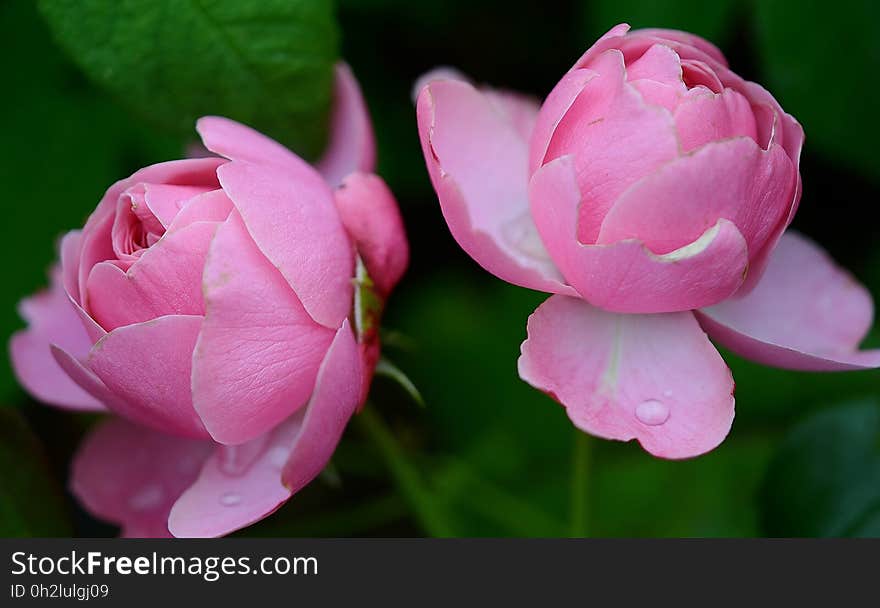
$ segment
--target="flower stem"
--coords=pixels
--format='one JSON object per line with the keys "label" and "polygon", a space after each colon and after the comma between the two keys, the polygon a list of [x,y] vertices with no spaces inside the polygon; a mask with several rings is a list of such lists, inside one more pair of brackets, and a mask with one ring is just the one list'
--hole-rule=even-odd
{"label": "flower stem", "polygon": [[579,538],[587,536],[589,531],[589,487],[588,478],[590,473],[591,455],[590,435],[576,428],[572,456],[571,501],[571,515],[570,536]]}
{"label": "flower stem", "polygon": [[445,514],[431,494],[413,463],[409,460],[393,434],[371,404],[367,403],[359,414],[355,416],[355,421],[361,431],[377,449],[384,460],[398,490],[409,505],[417,519],[429,535],[436,537],[446,537],[453,536],[453,529]]}

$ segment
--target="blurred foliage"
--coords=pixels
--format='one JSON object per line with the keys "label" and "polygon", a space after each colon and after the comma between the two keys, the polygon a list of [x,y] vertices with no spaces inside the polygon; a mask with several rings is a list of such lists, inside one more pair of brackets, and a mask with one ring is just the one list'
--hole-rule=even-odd
{"label": "blurred foliage", "polygon": [[788,537],[795,536],[869,536],[880,537],[880,406],[873,401],[842,406],[817,413],[796,427],[779,447],[768,471],[761,496],[764,513],[763,526],[767,535]]}
{"label": "blurred foliage", "polygon": [[337,31],[330,0],[205,0],[186,2],[174,0],[40,0],[40,6],[58,39],[89,76],[115,94],[119,100],[182,137],[191,136],[194,120],[206,114],[220,114],[249,124],[306,155],[312,156],[321,151],[332,93],[333,65],[337,58]]}
{"label": "blurred foliage", "polygon": [[[877,535],[877,467],[880,373],[810,374],[770,369],[723,352],[737,380],[737,416],[729,439],[707,456],[682,462],[656,460],[635,444],[588,439],[586,450],[575,450],[577,434],[559,405],[518,379],[515,365],[528,316],[545,296],[505,284],[484,272],[461,251],[446,230],[419,151],[411,89],[417,76],[438,65],[454,65],[478,81],[543,96],[592,40],[617,22],[693,30],[718,44],[741,75],[765,84],[804,125],[808,136],[802,164],[805,192],[796,222],[880,296],[880,248],[876,242],[878,171],[872,144],[878,124],[871,117],[880,87],[871,77],[879,66],[876,4],[851,0],[830,4],[753,0],[743,3],[658,0],[573,0],[545,4],[519,0],[449,0],[441,4],[400,0],[337,0],[342,53],[362,83],[379,143],[379,167],[401,204],[412,246],[412,268],[388,304],[384,355],[415,382],[427,406],[421,409],[392,378],[376,377],[369,407],[355,419],[334,457],[334,475],[311,484],[272,517],[237,534],[266,536],[569,535],[582,524],[587,534],[613,536]],[[108,185],[143,165],[180,156],[197,112],[228,113],[314,153],[319,147],[337,39],[325,2],[145,2],[41,1],[56,36],[93,80],[87,80],[57,48],[31,1],[7,0],[0,4],[0,61],[9,83],[0,100],[4,139],[0,176],[7,213],[2,238],[5,277],[0,324],[5,336],[21,325],[14,312],[15,301],[44,284],[56,237],[81,224]],[[2,445],[1,480],[20,478],[5,471],[17,466],[34,485],[62,478],[79,437],[92,418],[31,406],[14,386],[4,350],[0,390],[23,409],[33,435],[13,412]],[[96,535],[111,532],[82,513],[69,496],[61,506],[44,487],[45,513],[29,513],[26,533],[65,533],[66,510],[72,512],[76,534]],[[193,40],[155,43],[157,34],[173,36],[179,27]],[[174,129],[174,138],[145,125],[143,116]],[[172,4],[180,9],[163,22],[160,12]],[[147,8],[130,18],[121,16],[139,4]],[[0,496],[0,513],[17,502]],[[857,405],[827,408],[844,400]],[[868,344],[880,345],[876,330]]]}
{"label": "blurred foliage", "polygon": [[40,441],[31,431],[23,417],[17,411],[8,408],[0,410],[0,506],[0,537],[53,536],[70,536],[71,530],[62,493],[49,466]]}
{"label": "blurred foliage", "polygon": [[767,85],[778,97],[785,108],[802,122],[808,135],[808,145],[815,145],[825,154],[880,180],[880,166],[876,154],[876,143],[880,137],[880,123],[875,116],[880,102],[880,87],[872,80],[880,63],[880,4],[873,0],[836,0],[833,4],[821,2],[800,2],[794,9],[791,3],[781,0],[753,0],[758,49],[767,78]]}
{"label": "blurred foliage", "polygon": [[719,45],[728,41],[730,34],[730,24],[738,3],[733,0],[716,0],[709,2],[702,0],[596,0],[583,3],[585,30],[587,34],[587,40],[594,40],[606,32],[612,25],[625,22],[636,28],[659,27],[677,29],[696,33]]}

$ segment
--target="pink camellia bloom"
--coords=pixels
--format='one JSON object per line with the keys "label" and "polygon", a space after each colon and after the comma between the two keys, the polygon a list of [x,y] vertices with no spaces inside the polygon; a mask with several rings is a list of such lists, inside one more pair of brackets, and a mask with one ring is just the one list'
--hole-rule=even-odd
{"label": "pink camellia bloom", "polygon": [[30,326],[11,338],[11,355],[19,381],[38,399],[67,408],[109,412],[117,416],[100,424],[84,441],[72,466],[72,491],[94,515],[119,524],[127,536],[217,536],[241,528],[270,514],[324,469],[351,415],[363,403],[378,354],[377,327],[382,304],[408,264],[408,248],[396,203],[382,180],[372,173],[375,162],[373,133],[359,87],[346,65],[336,67],[336,97],[329,145],[317,170],[277,142],[226,118],[204,117],[196,125],[205,148],[217,156],[179,160],[146,167],[111,187],[83,227],[64,236],[50,289],[23,301],[20,310]]}
{"label": "pink camellia bloom", "polygon": [[869,294],[808,239],[786,230],[796,211],[801,189],[798,165],[803,129],[764,88],[733,74],[719,50],[694,34],[663,30],[633,31],[621,24],[607,33],[575,63],[540,106],[526,97],[473,86],[448,68],[425,75],[418,86],[417,114],[424,156],[447,223],[460,246],[487,270],[510,283],[554,294],[532,314],[519,363],[520,377],[561,402],[575,426],[591,434],[617,440],[637,439],[650,453],[667,458],[691,457],[715,448],[727,434],[734,418],[733,378],[705,333],[739,354],[770,365],[803,370],[845,370],[880,366],[880,351],[857,351],[872,322],[873,305]]}

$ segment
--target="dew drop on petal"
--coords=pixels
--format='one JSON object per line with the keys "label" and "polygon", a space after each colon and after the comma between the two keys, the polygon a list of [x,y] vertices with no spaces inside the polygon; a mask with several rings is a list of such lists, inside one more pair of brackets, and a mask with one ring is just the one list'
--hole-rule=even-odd
{"label": "dew drop on petal", "polygon": [[268,451],[267,458],[268,462],[274,467],[278,469],[282,469],[286,462],[290,453],[290,449],[283,446],[275,446]]}
{"label": "dew drop on petal", "polygon": [[661,425],[666,422],[669,417],[670,413],[668,406],[658,400],[650,399],[636,405],[635,414],[639,421],[645,425],[654,426]]}

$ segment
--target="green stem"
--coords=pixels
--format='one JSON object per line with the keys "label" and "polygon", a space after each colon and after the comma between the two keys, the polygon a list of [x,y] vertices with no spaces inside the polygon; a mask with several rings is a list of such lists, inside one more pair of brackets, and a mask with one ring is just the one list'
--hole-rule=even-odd
{"label": "green stem", "polygon": [[575,429],[575,435],[572,457],[571,502],[571,517],[570,536],[579,538],[587,536],[589,531],[589,481],[591,458],[590,436],[582,431]]}
{"label": "green stem", "polygon": [[410,506],[425,530],[429,535],[437,537],[447,537],[455,535],[445,516],[438,506],[438,501],[434,499],[418,473],[389,429],[370,404],[366,404],[362,411],[354,417],[357,425],[379,451],[398,489]]}

